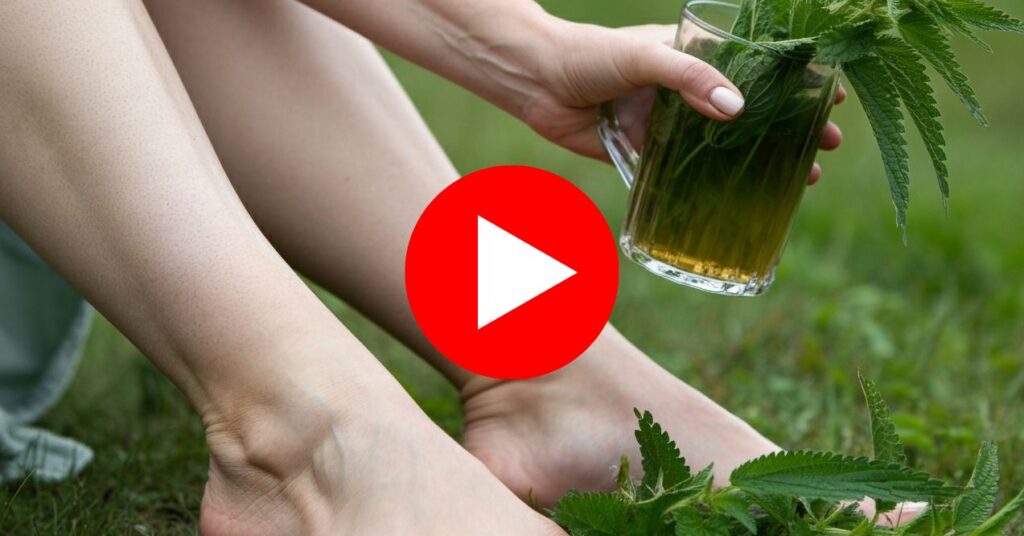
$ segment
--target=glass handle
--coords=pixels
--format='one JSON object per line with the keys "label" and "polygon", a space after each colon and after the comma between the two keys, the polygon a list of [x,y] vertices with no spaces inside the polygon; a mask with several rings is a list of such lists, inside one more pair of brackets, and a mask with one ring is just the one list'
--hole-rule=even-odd
{"label": "glass handle", "polygon": [[600,107],[599,135],[604,146],[628,188],[632,188],[636,171],[639,164],[640,156],[638,152],[632,145],[619,123],[613,102],[606,102]]}

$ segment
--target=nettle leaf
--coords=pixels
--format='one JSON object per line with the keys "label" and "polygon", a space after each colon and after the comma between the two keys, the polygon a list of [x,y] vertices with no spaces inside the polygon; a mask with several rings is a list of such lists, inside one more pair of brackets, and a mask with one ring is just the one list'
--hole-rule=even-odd
{"label": "nettle leaf", "polygon": [[753,493],[747,492],[753,502],[778,523],[785,526],[795,514],[797,506],[797,502],[793,497],[783,495],[768,493]]}
{"label": "nettle leaf", "polygon": [[901,17],[898,24],[899,32],[903,39],[911,46],[936,70],[946,83],[958,96],[978,122],[983,125],[989,124],[967,77],[963,74],[949,43],[949,34],[935,23],[934,19],[919,11],[913,11]]}
{"label": "nettle leaf", "polygon": [[877,41],[877,22],[868,20],[854,25],[840,26],[821,35],[817,42],[818,49],[815,58],[815,62],[834,66],[854,61],[868,55],[874,48]]}
{"label": "nettle leaf", "polygon": [[869,56],[850,63],[844,66],[844,71],[857,94],[873,130],[882,155],[883,163],[889,181],[892,199],[897,211],[897,223],[905,238],[908,208],[910,200],[909,185],[910,181],[909,166],[909,156],[907,152],[903,114],[899,107],[899,95],[896,85],[890,77],[884,65],[874,56]]}
{"label": "nettle leaf", "polygon": [[729,536],[733,534],[729,518],[717,514],[707,515],[691,506],[674,511],[675,532],[676,536]]}
{"label": "nettle leaf", "polygon": [[991,442],[985,442],[980,449],[972,477],[962,495],[956,499],[953,505],[954,517],[954,528],[957,533],[967,533],[981,526],[993,512],[998,491],[999,471],[998,451],[996,445]]}
{"label": "nettle leaf", "polygon": [[774,53],[748,48],[738,44],[730,43],[721,47],[722,53],[728,55],[729,61],[719,70],[741,90],[746,100],[744,112],[735,120],[727,122],[709,121],[704,128],[704,134],[709,146],[717,148],[735,148],[747,141],[762,136],[776,124],[782,110],[792,110],[795,104],[793,96],[805,83],[806,66],[814,50],[813,43],[795,44],[784,53],[788,56],[804,58],[792,59]]}
{"label": "nettle leaf", "polygon": [[819,36],[823,28],[833,27],[837,22],[839,17],[828,8],[829,1],[825,0],[793,0],[789,16],[789,39],[795,39]]}
{"label": "nettle leaf", "polygon": [[809,52],[813,49],[816,42],[815,38],[802,38],[798,39],[794,39],[778,41],[760,41],[755,44],[781,55],[790,57],[798,60],[808,57]]}
{"label": "nettle leaf", "polygon": [[985,31],[1002,31],[1024,33],[1024,22],[1017,19],[1000,10],[985,4],[977,0],[945,0],[951,11],[963,22],[977,29]]}
{"label": "nettle leaf", "polygon": [[943,201],[947,204],[949,195],[948,168],[946,164],[945,141],[942,124],[939,120],[941,115],[921,57],[903,41],[890,37],[884,37],[879,39],[876,51],[879,59],[892,79],[902,101],[922,138],[933,164]]}
{"label": "nettle leaf", "polygon": [[673,488],[683,483],[691,478],[691,472],[675,443],[654,419],[651,413],[646,411],[641,415],[638,410],[634,410],[638,420],[638,428],[635,432],[635,436],[640,448],[644,473],[642,484],[643,491],[657,494],[666,489]]}
{"label": "nettle leaf", "polygon": [[713,487],[714,469],[714,465],[711,464],[696,474],[685,483],[680,489],[688,493],[694,493],[704,491],[709,491]]}
{"label": "nettle leaf", "polygon": [[722,514],[735,520],[747,530],[751,534],[757,534],[757,525],[754,517],[751,513],[752,504],[748,495],[742,493],[732,492],[717,494],[711,501],[713,508]]}
{"label": "nettle leaf", "polygon": [[981,526],[969,533],[969,536],[1002,536],[1004,532],[1024,511],[1024,491],[1023,491],[1008,503],[998,512]]}
{"label": "nettle leaf", "polygon": [[713,467],[709,466],[696,475],[681,484],[635,502],[631,526],[635,534],[644,536],[659,534],[666,530],[672,530],[665,525],[671,518],[671,513],[678,509],[685,508],[698,503],[703,503],[710,492],[712,484]]}
{"label": "nettle leaf", "polygon": [[574,536],[592,536],[605,535],[618,536],[627,532],[629,527],[629,517],[630,505],[619,496],[611,493],[583,493],[571,490],[559,500],[552,512],[552,519],[565,528]]}
{"label": "nettle leaf", "polygon": [[889,17],[894,21],[898,21],[898,20],[906,10],[905,0],[887,0],[887,9]]}
{"label": "nettle leaf", "polygon": [[734,486],[753,493],[770,494],[779,494],[834,501],[857,500],[869,497],[879,500],[900,502],[907,501],[929,501],[952,496],[955,492],[942,482],[934,479],[929,475],[898,464],[828,453],[801,451],[771,454],[748,462],[735,469],[730,478]]}
{"label": "nettle leaf", "polygon": [[945,0],[911,0],[916,8],[926,14],[937,23],[941,25],[945,28],[965,36],[987,51],[992,52],[991,47],[974,33],[974,28],[963,21],[949,5]]}
{"label": "nettle leaf", "polygon": [[860,374],[858,376],[869,411],[873,443],[873,455],[876,460],[906,465],[907,459],[904,447],[897,433],[889,412],[888,406],[874,383]]}
{"label": "nettle leaf", "polygon": [[730,32],[733,35],[746,39],[751,39],[754,33],[754,15],[757,2],[756,1],[746,1],[740,3],[737,15]]}
{"label": "nettle leaf", "polygon": [[739,12],[732,28],[732,34],[751,41],[771,41],[784,35],[787,30],[783,24],[788,18],[789,11],[788,0],[748,0],[741,3]]}
{"label": "nettle leaf", "polygon": [[[906,464],[907,460],[904,446],[897,433],[891,418],[888,406],[874,383],[858,373],[859,379],[869,412],[873,444],[873,456],[876,460],[901,464]],[[895,509],[897,503],[884,501],[877,501],[876,507],[879,512],[887,512]]]}

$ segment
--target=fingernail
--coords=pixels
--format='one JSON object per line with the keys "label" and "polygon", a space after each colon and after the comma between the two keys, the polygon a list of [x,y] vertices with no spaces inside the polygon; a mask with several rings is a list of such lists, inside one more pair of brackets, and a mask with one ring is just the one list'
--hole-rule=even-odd
{"label": "fingernail", "polygon": [[736,115],[743,110],[745,103],[744,99],[729,89],[724,87],[717,87],[710,93],[710,103],[718,110],[724,114],[731,117]]}

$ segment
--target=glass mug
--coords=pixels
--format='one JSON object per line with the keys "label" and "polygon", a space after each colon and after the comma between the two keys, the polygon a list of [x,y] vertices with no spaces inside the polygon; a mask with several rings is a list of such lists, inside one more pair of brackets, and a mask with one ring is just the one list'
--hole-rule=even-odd
{"label": "glass mug", "polygon": [[631,191],[620,246],[626,255],[650,271],[674,282],[713,293],[741,296],[759,296],[771,285],[838,89],[839,71],[809,62],[809,57],[751,42],[728,32],[738,13],[738,4],[714,0],[691,0],[685,3],[674,47],[711,64],[732,80],[746,96],[746,111],[734,122],[715,122],[693,111],[676,91],[658,87],[641,154],[634,149],[617,121],[613,104],[603,106],[600,130],[602,141]]}

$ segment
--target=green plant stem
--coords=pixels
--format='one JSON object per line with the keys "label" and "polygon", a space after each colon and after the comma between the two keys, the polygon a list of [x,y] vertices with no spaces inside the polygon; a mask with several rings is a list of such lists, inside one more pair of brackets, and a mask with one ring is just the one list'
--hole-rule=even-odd
{"label": "green plant stem", "polygon": [[675,170],[674,173],[675,176],[679,176],[682,172],[686,168],[696,155],[709,145],[709,141],[705,138],[680,164]]}

